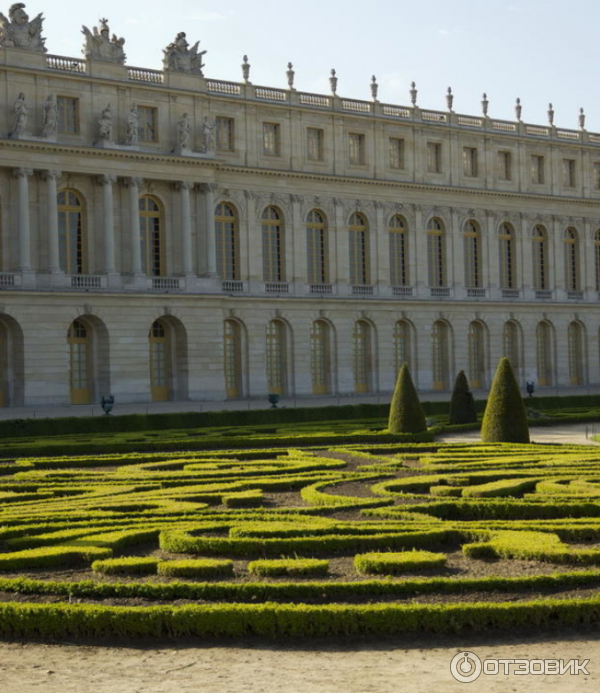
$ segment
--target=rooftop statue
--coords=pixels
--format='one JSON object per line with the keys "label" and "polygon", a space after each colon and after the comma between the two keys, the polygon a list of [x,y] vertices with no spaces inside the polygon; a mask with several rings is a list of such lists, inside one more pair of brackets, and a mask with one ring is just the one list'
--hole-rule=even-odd
{"label": "rooftop statue", "polygon": [[0,12],[0,46],[14,48],[19,48],[39,52],[48,52],[44,45],[46,39],[41,36],[42,29],[43,17],[41,13],[31,21],[24,9],[25,3],[15,3],[10,7],[8,19]]}
{"label": "rooftop statue", "polygon": [[83,51],[87,59],[116,63],[121,65],[125,63],[126,56],[123,47],[125,40],[124,38],[119,38],[114,34],[110,38],[110,32],[108,24],[108,20],[104,18],[99,20],[99,26],[94,26],[91,32],[86,26],[82,26],[82,32],[85,37],[85,45]]}
{"label": "rooftop statue", "polygon": [[179,72],[203,76],[202,69],[204,65],[202,62],[202,57],[207,51],[198,52],[199,40],[191,47],[187,41],[185,32],[179,32],[176,37],[175,40],[164,49],[163,65],[166,71]]}

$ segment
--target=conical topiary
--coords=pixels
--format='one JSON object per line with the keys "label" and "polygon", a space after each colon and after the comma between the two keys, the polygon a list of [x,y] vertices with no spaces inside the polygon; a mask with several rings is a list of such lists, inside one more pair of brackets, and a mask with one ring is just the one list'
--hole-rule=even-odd
{"label": "conical topiary", "polygon": [[465,373],[461,370],[458,374],[455,383],[451,399],[450,406],[449,425],[472,423],[477,422],[477,415],[475,403],[473,396],[469,388],[469,385]]}
{"label": "conical topiary", "polygon": [[427,423],[407,365],[403,364],[399,372],[390,408],[389,423],[388,429],[390,433],[419,433],[427,430]]}
{"label": "conical topiary", "polygon": [[512,367],[508,358],[504,357],[499,362],[488,398],[481,431],[482,442],[503,442],[530,443],[528,424],[526,411]]}

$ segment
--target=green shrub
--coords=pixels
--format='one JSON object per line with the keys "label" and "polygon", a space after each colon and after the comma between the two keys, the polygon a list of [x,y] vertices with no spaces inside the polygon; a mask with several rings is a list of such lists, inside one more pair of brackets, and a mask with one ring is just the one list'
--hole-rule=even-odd
{"label": "green shrub", "polygon": [[526,411],[512,367],[508,358],[504,357],[500,360],[490,391],[481,429],[481,437],[483,442],[529,443],[530,441]]}
{"label": "green shrub", "polygon": [[6,553],[0,553],[0,571],[27,569],[50,568],[65,566],[69,567],[88,564],[97,559],[108,558],[113,554],[109,548],[92,547],[58,546],[29,549],[21,551]]}
{"label": "green shrub", "polygon": [[119,574],[136,575],[155,574],[160,560],[149,557],[122,557],[103,560],[97,560],[92,563],[92,570],[98,572],[109,575]]}
{"label": "green shrub", "polygon": [[378,574],[389,575],[444,567],[446,563],[446,554],[435,553],[424,551],[406,551],[398,553],[368,553],[355,556],[354,565],[358,572],[365,574]]}
{"label": "green shrub", "polygon": [[477,422],[477,414],[475,402],[468,383],[465,373],[461,370],[457,375],[450,403],[449,425],[457,425],[468,424]]}
{"label": "green shrub", "polygon": [[248,563],[248,569],[249,573],[263,577],[278,577],[282,576],[295,577],[305,577],[322,576],[327,574],[329,569],[329,561],[325,560],[311,559],[298,559],[258,560]]}
{"label": "green shrub", "polygon": [[254,489],[236,493],[228,494],[223,497],[223,504],[229,508],[251,508],[263,505],[264,501],[263,491]]}
{"label": "green shrub", "polygon": [[423,411],[406,362],[401,367],[396,384],[390,408],[388,427],[389,432],[393,434],[410,433],[415,434],[425,432],[427,428],[425,416]]}
{"label": "green shrub", "polygon": [[160,562],[158,565],[158,575],[174,577],[203,578],[229,577],[233,576],[233,562],[229,560],[205,559],[188,559],[186,560],[176,560]]}

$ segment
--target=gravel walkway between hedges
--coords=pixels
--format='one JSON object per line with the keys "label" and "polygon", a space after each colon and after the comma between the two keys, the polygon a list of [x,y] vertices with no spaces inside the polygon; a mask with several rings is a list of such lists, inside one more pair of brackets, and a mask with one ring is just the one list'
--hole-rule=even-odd
{"label": "gravel walkway between hedges", "polygon": [[[596,434],[600,434],[600,424],[576,424],[572,425],[565,425],[546,427],[530,427],[530,436],[533,443],[543,443],[587,445],[596,445],[600,444],[591,439],[592,431]],[[468,432],[454,433],[447,433],[436,437],[436,442],[459,443],[467,442],[472,443],[480,441],[480,434],[477,430]]]}

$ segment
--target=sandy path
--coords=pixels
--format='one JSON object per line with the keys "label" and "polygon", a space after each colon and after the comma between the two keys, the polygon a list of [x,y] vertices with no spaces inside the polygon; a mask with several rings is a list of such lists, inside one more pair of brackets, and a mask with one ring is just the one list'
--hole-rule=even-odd
{"label": "sandy path", "polygon": [[[599,445],[591,439],[592,432],[595,434],[599,433],[598,424],[589,424],[560,425],[549,427],[530,427],[530,436],[533,443],[560,443],[578,445]],[[472,442],[480,442],[480,433],[477,431],[467,431],[469,432],[451,433],[444,434],[436,437],[437,442],[453,443]]]}

